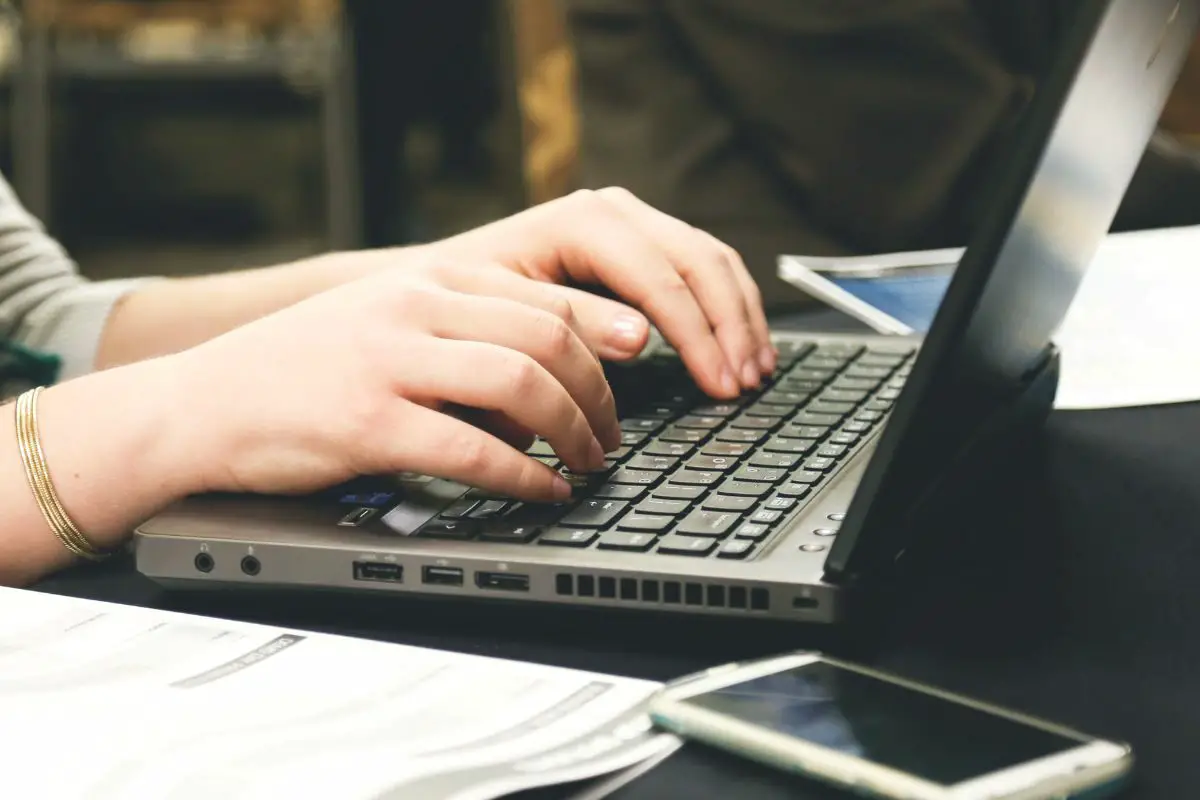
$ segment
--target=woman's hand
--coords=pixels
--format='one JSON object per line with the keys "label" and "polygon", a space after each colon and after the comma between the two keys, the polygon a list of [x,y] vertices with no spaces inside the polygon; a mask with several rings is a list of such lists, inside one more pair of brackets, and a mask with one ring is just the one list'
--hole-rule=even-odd
{"label": "woman's hand", "polygon": [[[579,192],[426,248],[439,261],[500,264],[521,275],[543,282],[603,287],[616,294],[649,317],[678,352],[701,387],[715,397],[728,398],[756,385],[777,366],[759,291],[737,253],[716,238],[652,208],[621,188]],[[586,341],[604,358],[616,360],[636,356],[648,339],[647,319],[632,307],[573,289],[561,288],[562,296],[570,300]]]}
{"label": "woman's hand", "polygon": [[523,454],[535,433],[545,438],[572,471],[595,470],[621,442],[614,401],[596,355],[588,346],[572,307],[554,287],[526,279],[498,266],[427,265],[420,269],[383,271],[314,297],[165,360],[181,388],[178,423],[194,428],[188,455],[203,471],[198,489],[286,494],[321,488],[358,475],[411,471],[455,480],[531,501],[565,499],[570,488],[555,472]]}

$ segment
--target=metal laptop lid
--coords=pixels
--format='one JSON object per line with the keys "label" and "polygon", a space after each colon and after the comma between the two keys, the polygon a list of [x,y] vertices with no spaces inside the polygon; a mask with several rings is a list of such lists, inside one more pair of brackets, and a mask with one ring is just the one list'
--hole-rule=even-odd
{"label": "metal laptop lid", "polygon": [[914,497],[919,496],[994,409],[1042,364],[1089,264],[1110,227],[1195,37],[1200,0],[1084,0],[1055,60],[1024,115],[1002,171],[992,188],[991,211],[972,237],[859,486],[825,568],[835,580],[864,572],[894,559],[906,546],[903,521]]}

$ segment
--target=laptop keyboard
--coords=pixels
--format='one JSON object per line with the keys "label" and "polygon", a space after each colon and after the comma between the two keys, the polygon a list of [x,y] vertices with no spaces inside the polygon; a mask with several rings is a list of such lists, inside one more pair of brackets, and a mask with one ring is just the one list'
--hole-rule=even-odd
{"label": "laptop keyboard", "polygon": [[624,443],[600,473],[574,474],[564,469],[545,440],[536,441],[528,453],[562,472],[577,490],[571,501],[555,505],[524,504],[472,490],[420,529],[416,535],[435,539],[472,540],[658,555],[744,559],[762,549],[864,443],[883,422],[908,375],[915,348],[906,343],[866,347],[851,343],[804,343],[780,342],[780,366],[763,387],[732,402],[715,402],[699,391],[679,360],[671,355],[607,369],[616,399]]}

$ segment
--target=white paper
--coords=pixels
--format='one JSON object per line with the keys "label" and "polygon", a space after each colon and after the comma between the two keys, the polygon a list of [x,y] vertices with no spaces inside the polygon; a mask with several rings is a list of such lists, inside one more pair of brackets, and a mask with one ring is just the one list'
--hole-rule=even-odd
{"label": "white paper", "polygon": [[[1061,328],[1054,337],[1063,354],[1061,379],[1055,405],[1059,409],[1092,409],[1157,405],[1200,400],[1200,282],[1200,226],[1113,234],[1101,245]],[[870,264],[884,268],[937,261],[957,261],[962,249],[838,259],[843,265]],[[828,267],[831,260],[788,255],[780,259],[779,276],[806,290],[805,282],[796,279],[798,265]],[[876,326],[882,332],[899,332]],[[837,300],[832,296],[822,298],[829,302]]]}
{"label": "white paper", "polygon": [[653,730],[642,705],[659,684],[563,669],[4,589],[0,593],[0,796],[101,800],[324,797],[394,800],[401,798],[483,800],[526,788],[581,780],[622,770],[680,746],[679,739]]}

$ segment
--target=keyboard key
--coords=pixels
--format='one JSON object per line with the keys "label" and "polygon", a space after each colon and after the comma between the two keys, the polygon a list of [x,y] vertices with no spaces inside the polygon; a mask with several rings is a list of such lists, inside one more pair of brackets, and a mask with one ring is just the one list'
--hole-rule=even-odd
{"label": "keyboard key", "polygon": [[865,408],[869,411],[886,412],[890,410],[893,404],[891,400],[876,399],[870,401],[865,404]]}
{"label": "keyboard key", "polygon": [[773,469],[758,467],[748,465],[740,468],[732,475],[733,479],[743,481],[749,481],[771,483],[776,483],[783,480],[787,472],[782,469]]}
{"label": "keyboard key", "polygon": [[809,425],[827,428],[835,426],[841,421],[844,414],[838,413],[819,413],[809,410],[805,410],[798,413],[791,421],[791,425]]}
{"label": "keyboard key", "polygon": [[734,538],[723,543],[718,550],[717,554],[718,558],[731,559],[743,559],[753,552],[756,545],[753,541],[746,539],[740,539]]}
{"label": "keyboard key", "polygon": [[849,359],[848,357],[844,356],[814,354],[803,361],[803,366],[810,369],[819,369],[840,370],[845,366]]}
{"label": "keyboard key", "polygon": [[479,523],[471,520],[436,520],[427,524],[419,530],[418,536],[428,538],[458,540],[472,540],[479,530]]}
{"label": "keyboard key", "polygon": [[602,550],[612,550],[632,552],[647,552],[658,539],[654,534],[619,531],[611,531],[601,535],[597,547]]}
{"label": "keyboard key", "polygon": [[867,433],[871,428],[871,423],[869,422],[856,420],[844,424],[841,431],[853,433]]}
{"label": "keyboard key", "polygon": [[692,536],[708,536],[723,537],[741,521],[741,514],[736,513],[704,510],[698,510],[690,513],[674,531],[678,534]]}
{"label": "keyboard key", "polygon": [[636,470],[665,471],[672,469],[679,463],[678,457],[644,455],[640,454],[630,459],[624,466],[629,469]]}
{"label": "keyboard key", "polygon": [[819,482],[824,479],[824,475],[820,472],[808,470],[798,470],[790,474],[789,478],[791,482],[806,484],[814,484]]}
{"label": "keyboard key", "polygon": [[696,407],[692,409],[692,413],[703,416],[720,417],[728,417],[738,412],[739,408],[738,404],[725,403],[720,404],[709,404]]}
{"label": "keyboard key", "polygon": [[755,497],[747,496],[722,495],[717,494],[705,499],[702,503],[702,508],[717,511],[728,511],[741,512],[751,510],[757,501]]}
{"label": "keyboard key", "polygon": [[796,498],[778,494],[764,504],[764,508],[786,512],[794,507],[797,503]]}
{"label": "keyboard key", "polygon": [[710,554],[717,547],[717,541],[711,538],[693,537],[671,535],[666,537],[660,542],[656,552],[660,554],[669,555],[696,556],[702,557]]}
{"label": "keyboard key", "polygon": [[708,431],[699,429],[690,429],[673,426],[666,429],[658,438],[663,441],[688,443],[695,444],[704,440],[708,436]]}
{"label": "keyboard key", "polygon": [[674,500],[651,497],[638,504],[635,508],[635,512],[645,514],[659,514],[671,516],[677,516],[686,512],[691,504],[685,500]]}
{"label": "keyboard key", "polygon": [[794,407],[806,402],[810,395],[809,392],[794,390],[784,390],[776,389],[767,392],[761,397],[760,404],[777,405],[787,407]]}
{"label": "keyboard key", "polygon": [[718,427],[725,422],[725,418],[714,416],[709,416],[687,415],[675,421],[674,425],[681,428],[692,429],[710,430]]}
{"label": "keyboard key", "polygon": [[823,472],[832,470],[836,463],[834,459],[822,457],[811,457],[804,464],[805,470]]}
{"label": "keyboard key", "polygon": [[697,499],[706,491],[704,487],[700,486],[666,484],[658,487],[654,490],[653,497],[668,500],[680,500],[693,501]]}
{"label": "keyboard key", "polygon": [[533,456],[554,457],[556,454],[551,445],[545,440],[539,438],[525,451],[528,455]]}
{"label": "keyboard key", "polygon": [[751,515],[750,520],[752,523],[770,525],[779,521],[782,517],[783,511],[772,509],[760,509]]}
{"label": "keyboard key", "polygon": [[775,491],[780,496],[799,499],[805,497],[811,492],[813,488],[811,484],[797,483],[786,483]]}
{"label": "keyboard key", "polygon": [[846,453],[848,449],[845,445],[827,444],[820,447],[817,451],[818,456],[837,459],[843,457]]}
{"label": "keyboard key", "polygon": [[617,525],[618,529],[624,530],[653,533],[662,533],[675,521],[673,516],[641,514],[635,512],[622,518]]}
{"label": "keyboard key", "polygon": [[635,500],[643,495],[647,489],[643,486],[606,483],[600,485],[590,492],[591,497],[618,500]]}
{"label": "keyboard key", "polygon": [[464,517],[477,505],[478,501],[468,495],[456,501],[442,512],[440,516],[444,519],[456,520]]}
{"label": "keyboard key", "polygon": [[863,422],[876,422],[882,420],[884,413],[877,410],[864,409],[859,411],[854,415],[854,419]]}
{"label": "keyboard key", "polygon": [[816,383],[821,386],[835,376],[836,371],[829,369],[814,369],[808,368],[805,364],[793,369],[784,380],[786,381],[795,380],[799,380]]}
{"label": "keyboard key", "polygon": [[772,452],[759,452],[753,456],[749,462],[751,466],[773,469],[788,469],[793,467],[800,462],[800,456],[795,454]]}
{"label": "keyboard key", "polygon": [[775,427],[780,421],[774,417],[743,415],[731,421],[731,427],[737,429],[760,430],[769,430]]}
{"label": "keyboard key", "polygon": [[843,430],[834,434],[829,438],[829,442],[836,445],[840,445],[851,446],[857,443],[861,437],[859,433]]}
{"label": "keyboard key", "polygon": [[772,484],[730,480],[722,484],[717,490],[719,494],[736,496],[757,497],[761,497],[767,494],[772,488]]}
{"label": "keyboard key", "polygon": [[610,482],[616,484],[624,484],[650,486],[658,482],[662,478],[661,473],[653,471],[639,470],[631,469],[627,467],[622,467],[615,470],[609,478]]}
{"label": "keyboard key", "polygon": [[537,541],[541,545],[580,548],[585,548],[591,545],[600,535],[596,530],[573,528],[554,528],[542,535]]}
{"label": "keyboard key", "polygon": [[777,436],[771,438],[764,447],[765,451],[792,454],[803,456],[815,449],[817,442],[812,439],[800,439]]}
{"label": "keyboard key", "polygon": [[682,469],[672,475],[669,482],[673,484],[691,485],[698,486],[708,486],[718,482],[724,478],[723,473],[715,471],[699,471],[687,469]]}
{"label": "keyboard key", "polygon": [[901,391],[896,389],[884,389],[877,394],[877,398],[880,400],[889,401],[894,401],[899,398]]}
{"label": "keyboard key", "polygon": [[542,529],[536,526],[492,527],[486,527],[480,536],[481,540],[490,542],[522,544],[530,542]]}
{"label": "keyboard key", "polygon": [[842,376],[830,384],[830,388],[835,390],[854,391],[871,391],[879,385],[879,381],[874,379],[858,378],[853,378]]}
{"label": "keyboard key", "polygon": [[701,454],[708,456],[737,457],[741,457],[751,451],[751,444],[741,443],[715,441],[707,444],[700,450]]}
{"label": "keyboard key", "polygon": [[489,500],[481,503],[471,512],[469,516],[474,519],[489,519],[501,515],[509,506],[508,502],[500,500]]}
{"label": "keyboard key", "polygon": [[768,535],[770,529],[766,525],[751,523],[745,523],[736,529],[734,535],[735,539],[745,539],[753,541],[760,541]]}
{"label": "keyboard key", "polygon": [[639,432],[623,431],[621,435],[621,444],[624,446],[635,447],[647,438],[647,434]]}
{"label": "keyboard key", "polygon": [[766,405],[760,402],[747,408],[747,414],[752,416],[763,417],[771,417],[776,418],[776,421],[791,414],[795,409],[795,405]]}
{"label": "keyboard key", "polygon": [[656,456],[662,456],[680,458],[685,457],[695,449],[695,445],[687,443],[679,442],[656,441],[642,449],[641,453],[645,455]]}
{"label": "keyboard key", "polygon": [[776,386],[783,391],[804,393],[806,396],[820,390],[824,384],[822,381],[788,376],[780,379]]}
{"label": "keyboard key", "polygon": [[700,454],[702,455],[693,456],[686,465],[689,469],[693,469],[705,471],[718,471],[722,472],[734,469],[738,463],[738,459],[730,456],[712,456]]}
{"label": "keyboard key", "polygon": [[716,437],[718,441],[739,443],[754,444],[765,438],[767,434],[766,431],[752,429],[728,428],[719,432]]}
{"label": "keyboard key", "polygon": [[849,367],[844,373],[845,377],[882,380],[888,377],[891,371],[890,369],[882,367],[855,364]]}
{"label": "keyboard key", "polygon": [[863,352],[866,349],[864,345],[854,342],[826,342],[818,345],[815,350],[815,355],[830,357],[839,357],[847,359],[851,359]]}
{"label": "keyboard key", "polygon": [[622,431],[626,431],[646,433],[652,433],[662,427],[662,421],[658,419],[650,419],[633,418],[620,420],[620,427]]}
{"label": "keyboard key", "polygon": [[893,354],[874,352],[868,352],[855,362],[860,365],[868,366],[891,367],[897,367],[905,361],[906,356],[901,354]]}
{"label": "keyboard key", "polygon": [[606,527],[629,507],[629,502],[610,500],[594,499],[585,501],[560,520],[563,526],[569,528],[593,528]]}
{"label": "keyboard key", "polygon": [[868,396],[868,392],[864,390],[853,390],[833,388],[826,388],[819,396],[818,400],[823,401],[855,404],[863,402]]}

